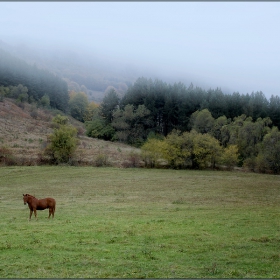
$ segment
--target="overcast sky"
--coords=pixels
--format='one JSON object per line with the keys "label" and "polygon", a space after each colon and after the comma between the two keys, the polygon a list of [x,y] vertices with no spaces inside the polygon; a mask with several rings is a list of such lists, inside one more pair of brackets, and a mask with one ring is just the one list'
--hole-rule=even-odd
{"label": "overcast sky", "polygon": [[149,67],[155,71],[160,79],[169,76],[188,85],[188,81],[198,86],[206,85],[213,88],[220,87],[225,92],[238,91],[245,94],[254,91],[262,91],[268,98],[272,95],[280,95],[280,2],[0,2],[0,39],[6,42],[11,42],[15,40],[23,40],[31,44],[40,44],[50,48],[72,48],[106,56],[113,60]]}

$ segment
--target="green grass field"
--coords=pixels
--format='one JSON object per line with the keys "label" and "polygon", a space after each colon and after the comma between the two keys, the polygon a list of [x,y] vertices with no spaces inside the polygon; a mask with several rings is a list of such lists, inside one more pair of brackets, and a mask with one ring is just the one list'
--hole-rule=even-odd
{"label": "green grass field", "polygon": [[[38,167],[0,167],[0,209],[1,213],[0,266],[0,278],[280,278],[280,176],[235,172],[138,169],[128,169],[81,167]],[[28,222],[29,210],[22,200],[22,193],[28,193],[40,198],[51,196],[57,200],[55,219],[47,220],[48,210],[38,212],[38,219],[33,218]]]}

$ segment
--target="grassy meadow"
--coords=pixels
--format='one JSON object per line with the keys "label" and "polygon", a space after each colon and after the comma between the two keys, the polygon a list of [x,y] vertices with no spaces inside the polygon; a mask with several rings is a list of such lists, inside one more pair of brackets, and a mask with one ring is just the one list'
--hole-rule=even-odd
{"label": "grassy meadow", "polygon": [[[1,213],[0,226],[1,230],[0,249],[0,278],[280,278],[280,176],[236,172],[106,168],[58,166],[54,167],[40,166],[31,167],[0,167],[0,209]],[[28,221],[29,213],[28,206],[23,204],[22,193],[28,193],[40,198],[51,196],[57,200],[55,219],[47,220],[48,210],[37,212],[39,219]]]}

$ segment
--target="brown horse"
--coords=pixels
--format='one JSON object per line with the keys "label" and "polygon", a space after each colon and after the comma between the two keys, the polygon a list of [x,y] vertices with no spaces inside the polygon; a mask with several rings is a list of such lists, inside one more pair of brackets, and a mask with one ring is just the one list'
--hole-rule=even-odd
{"label": "brown horse", "polygon": [[54,198],[50,198],[38,199],[31,195],[27,194],[23,194],[23,196],[24,206],[27,202],[30,210],[30,213],[29,220],[31,220],[31,217],[34,210],[35,219],[36,218],[37,220],[37,210],[44,210],[48,208],[49,208],[49,214],[48,218],[50,218],[51,214],[53,219],[55,210],[56,202]]}

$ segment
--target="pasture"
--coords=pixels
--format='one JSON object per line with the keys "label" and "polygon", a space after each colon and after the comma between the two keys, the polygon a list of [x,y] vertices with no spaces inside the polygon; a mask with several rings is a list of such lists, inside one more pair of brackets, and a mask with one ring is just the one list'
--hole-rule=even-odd
{"label": "pasture", "polygon": [[[136,169],[53,166],[35,166],[31,167],[0,167],[0,209],[1,213],[0,266],[0,278],[280,278],[280,176],[235,172],[175,170]],[[48,220],[48,210],[37,212],[37,221],[33,215],[30,222],[28,206],[23,204],[23,193],[28,193],[38,198],[53,197],[57,200],[55,218]]]}

